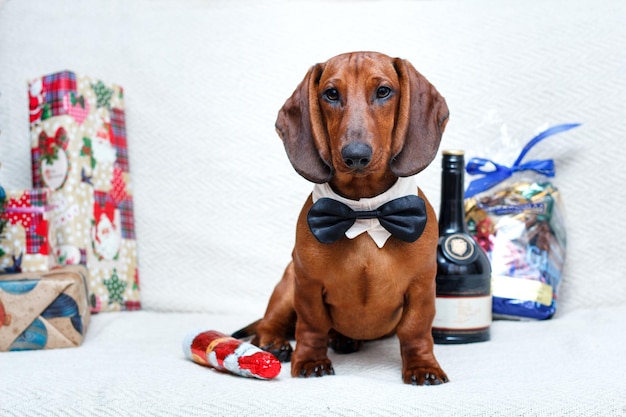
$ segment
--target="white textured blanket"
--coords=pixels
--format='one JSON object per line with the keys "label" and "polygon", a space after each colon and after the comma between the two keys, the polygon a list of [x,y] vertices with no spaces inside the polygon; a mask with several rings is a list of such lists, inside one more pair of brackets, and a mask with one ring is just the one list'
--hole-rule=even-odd
{"label": "white textured blanket", "polygon": [[[626,305],[626,233],[624,229],[626,137],[626,3],[619,0],[476,1],[353,1],[101,0],[82,2],[67,0],[0,0],[0,184],[11,189],[31,186],[26,79],[66,68],[124,86],[139,256],[142,302],[146,311],[95,315],[82,348],[41,352],[0,353],[0,415],[386,415],[626,415],[625,309]],[[375,50],[410,60],[446,97],[452,115],[440,148],[464,148],[470,157],[488,155],[510,164],[525,142],[541,129],[556,123],[581,122],[581,127],[541,143],[528,157],[553,157],[557,164],[557,177],[567,209],[568,257],[556,318],[547,322],[496,322],[489,343],[464,346],[438,346],[435,353],[453,382],[440,387],[411,387],[401,384],[399,350],[395,338],[368,344],[362,353],[333,357],[337,376],[310,380],[290,379],[287,369],[273,382],[254,381],[216,373],[184,360],[180,345],[187,330],[205,326],[229,332],[261,316],[270,294],[290,256],[296,217],[312,186],[293,171],[273,127],[277,112],[312,64],[350,50]],[[435,207],[439,206],[439,158],[416,179]]]}

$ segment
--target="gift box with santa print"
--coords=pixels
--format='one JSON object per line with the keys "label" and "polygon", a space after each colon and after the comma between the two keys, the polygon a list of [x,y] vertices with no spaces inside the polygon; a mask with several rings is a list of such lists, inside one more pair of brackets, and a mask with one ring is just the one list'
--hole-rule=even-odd
{"label": "gift box with santa print", "polygon": [[39,272],[48,270],[55,263],[52,255],[51,240],[54,236],[54,232],[49,221],[51,208],[49,204],[50,196],[50,189],[31,189],[27,190],[0,190],[0,202],[2,202],[2,209],[0,213],[0,221],[3,225],[0,240],[0,273]]}
{"label": "gift box with santa print", "polygon": [[92,312],[140,309],[136,244],[134,226],[132,192],[129,169],[123,91],[120,86],[78,75],[69,70],[30,80],[29,87],[30,127],[32,154],[33,185],[51,188],[52,221],[56,229],[56,244],[54,255],[60,264],[85,264],[89,271],[89,287]]}

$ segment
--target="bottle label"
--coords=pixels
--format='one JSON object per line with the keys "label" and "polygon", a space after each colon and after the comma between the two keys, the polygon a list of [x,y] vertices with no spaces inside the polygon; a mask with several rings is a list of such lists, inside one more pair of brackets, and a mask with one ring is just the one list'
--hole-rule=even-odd
{"label": "bottle label", "polygon": [[444,255],[451,261],[457,263],[469,263],[473,261],[476,253],[475,248],[476,245],[471,236],[459,233],[455,233],[444,237],[441,245]]}
{"label": "bottle label", "polygon": [[492,321],[492,297],[489,295],[486,296],[466,297],[436,297],[436,313],[432,327],[436,329],[448,329],[452,330],[457,329],[461,330],[478,329],[489,327]]}

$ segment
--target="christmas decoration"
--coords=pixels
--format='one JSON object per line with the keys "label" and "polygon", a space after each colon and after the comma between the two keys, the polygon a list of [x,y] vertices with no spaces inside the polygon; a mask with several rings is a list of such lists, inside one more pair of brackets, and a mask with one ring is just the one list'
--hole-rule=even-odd
{"label": "christmas decoration", "polygon": [[196,363],[240,376],[262,379],[272,379],[280,373],[281,365],[278,359],[273,355],[247,342],[242,341],[213,330],[189,333],[183,341],[183,350],[186,357]]}

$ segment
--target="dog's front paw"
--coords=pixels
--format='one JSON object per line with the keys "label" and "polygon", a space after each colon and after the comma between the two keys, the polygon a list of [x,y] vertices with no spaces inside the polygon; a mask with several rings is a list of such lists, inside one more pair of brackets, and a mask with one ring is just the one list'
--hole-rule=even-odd
{"label": "dog's front paw", "polygon": [[414,385],[438,385],[449,382],[449,379],[443,370],[437,367],[416,367],[418,368],[407,369],[403,371],[403,379],[404,383]]}
{"label": "dog's front paw", "polygon": [[289,362],[291,359],[293,350],[291,344],[287,341],[281,340],[283,341],[278,341],[259,347],[263,350],[268,352],[272,354],[281,362]]}
{"label": "dog's front paw", "polygon": [[326,358],[327,359],[313,361],[301,362],[292,362],[292,376],[297,377],[303,377],[307,378],[312,376],[319,377],[327,375],[334,375],[335,373],[332,364],[330,360]]}

